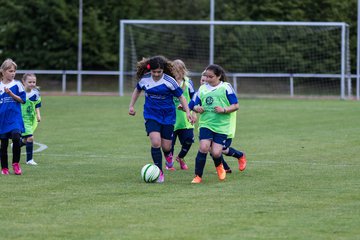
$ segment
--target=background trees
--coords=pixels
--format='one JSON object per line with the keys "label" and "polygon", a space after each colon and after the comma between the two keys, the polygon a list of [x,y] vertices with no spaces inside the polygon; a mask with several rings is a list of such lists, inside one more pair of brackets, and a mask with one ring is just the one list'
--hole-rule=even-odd
{"label": "background trees", "polygon": [[[0,0],[0,59],[11,57],[17,62],[22,69],[76,69],[77,64],[78,14],[78,0],[15,0],[11,1],[5,0]],[[209,0],[198,0],[194,1],[182,0],[106,0],[102,1],[92,0],[86,0],[83,4],[83,70],[114,70],[118,68],[119,19],[143,19],[208,20],[210,13],[210,5]],[[270,0],[257,0],[256,2],[247,0],[215,0],[215,20],[291,21],[323,21],[346,22],[350,24],[352,72],[355,72],[356,60],[357,0],[320,0],[314,1],[310,0],[294,1]]]}

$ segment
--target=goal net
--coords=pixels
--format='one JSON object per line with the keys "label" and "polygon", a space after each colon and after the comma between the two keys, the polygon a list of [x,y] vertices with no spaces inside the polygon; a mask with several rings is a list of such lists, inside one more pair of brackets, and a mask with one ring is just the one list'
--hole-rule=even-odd
{"label": "goal net", "polygon": [[183,21],[139,20],[120,20],[120,82],[126,92],[131,92],[136,82],[135,76],[136,62],[145,57],[163,55],[171,60],[182,59],[190,70],[193,81],[198,86],[200,75],[204,68],[210,63],[220,64],[227,72],[228,81],[234,84],[240,96],[274,95],[311,96],[339,96],[343,99],[351,85],[346,84],[346,76],[350,75],[349,48],[349,33],[348,26],[344,23],[315,23],[293,22],[271,22]]}

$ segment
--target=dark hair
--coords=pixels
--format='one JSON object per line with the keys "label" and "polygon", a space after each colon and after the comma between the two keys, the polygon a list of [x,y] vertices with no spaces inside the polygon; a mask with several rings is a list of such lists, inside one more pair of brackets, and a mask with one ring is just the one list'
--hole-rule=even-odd
{"label": "dark hair", "polygon": [[207,67],[206,67],[205,71],[208,70],[209,70],[213,71],[216,76],[219,77],[220,75],[220,81],[226,82],[226,77],[225,70],[220,66],[216,64],[212,64]]}
{"label": "dark hair", "polygon": [[143,75],[151,70],[157,69],[158,68],[162,69],[165,74],[169,75],[174,78],[175,78],[173,66],[172,62],[163,56],[154,56],[150,58],[144,58],[140,61],[137,64],[137,72],[136,74],[138,79],[141,79]]}

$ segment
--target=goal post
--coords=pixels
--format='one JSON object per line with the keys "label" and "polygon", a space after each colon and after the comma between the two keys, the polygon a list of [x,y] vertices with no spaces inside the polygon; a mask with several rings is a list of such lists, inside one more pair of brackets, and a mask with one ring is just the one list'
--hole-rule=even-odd
{"label": "goal post", "polygon": [[[329,83],[333,88],[324,94],[328,96],[337,92],[342,100],[350,95],[350,90],[346,95],[346,89],[351,89],[351,79],[346,85],[346,78],[350,75],[349,36],[349,29],[347,23],[337,22],[289,22],[247,21],[209,21],[175,20],[120,20],[119,45],[119,95],[124,95],[124,91],[134,84],[134,73],[137,61],[144,57],[149,57],[155,55],[163,55],[171,59],[181,58],[189,68],[193,76],[198,76],[209,63],[216,63],[224,67],[230,77],[234,77],[235,82],[239,76],[240,84],[248,82],[256,89],[263,87],[264,79],[275,79],[279,75],[290,76],[295,87],[290,90],[298,94],[302,94],[302,89],[309,88],[321,82],[320,88]],[[315,93],[309,93],[313,95],[317,94],[315,89]],[[212,26],[214,30],[210,32]],[[245,80],[242,76],[246,76]]]}

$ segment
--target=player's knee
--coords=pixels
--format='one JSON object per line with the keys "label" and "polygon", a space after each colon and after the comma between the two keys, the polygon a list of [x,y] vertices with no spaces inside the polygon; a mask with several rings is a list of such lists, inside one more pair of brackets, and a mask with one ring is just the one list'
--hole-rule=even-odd
{"label": "player's knee", "polygon": [[21,137],[20,133],[14,132],[16,133],[12,133],[11,136],[11,138],[13,142],[19,142],[20,140],[20,135]]}

